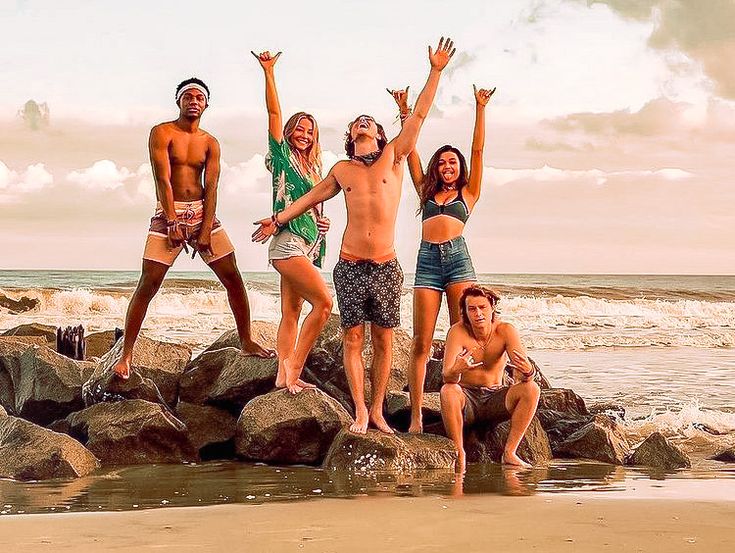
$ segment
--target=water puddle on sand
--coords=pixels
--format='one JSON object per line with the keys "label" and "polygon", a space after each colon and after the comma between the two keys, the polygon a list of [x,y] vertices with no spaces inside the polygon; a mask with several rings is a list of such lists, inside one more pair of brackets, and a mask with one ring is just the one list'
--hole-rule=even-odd
{"label": "water puddle on sand", "polygon": [[368,474],[333,472],[310,467],[277,467],[228,461],[197,464],[134,466],[103,470],[82,479],[39,482],[18,482],[0,479],[0,515],[52,513],[122,511],[168,507],[201,506],[312,500],[324,497],[334,498],[424,496],[459,496],[464,494],[514,495],[552,494],[556,493],[603,494],[610,497],[699,497],[704,498],[735,497],[735,469],[726,465],[724,470],[692,471],[668,473],[625,468],[596,463],[556,462],[548,467],[524,471],[505,469],[498,464],[471,465],[463,481],[450,472],[436,471],[408,474],[372,473]]}

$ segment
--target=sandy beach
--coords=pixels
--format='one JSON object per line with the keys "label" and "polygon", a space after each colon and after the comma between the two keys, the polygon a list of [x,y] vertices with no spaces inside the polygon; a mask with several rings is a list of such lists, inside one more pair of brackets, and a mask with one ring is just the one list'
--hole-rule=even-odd
{"label": "sandy beach", "polygon": [[529,497],[488,496],[397,498],[324,499],[319,501],[151,510],[147,511],[15,516],[0,519],[0,549],[14,552],[170,551],[340,552],[405,551],[545,551],[549,552],[588,551],[674,552],[683,551],[731,551],[735,540],[732,522],[735,518],[735,501],[610,498],[573,495],[541,495]]}

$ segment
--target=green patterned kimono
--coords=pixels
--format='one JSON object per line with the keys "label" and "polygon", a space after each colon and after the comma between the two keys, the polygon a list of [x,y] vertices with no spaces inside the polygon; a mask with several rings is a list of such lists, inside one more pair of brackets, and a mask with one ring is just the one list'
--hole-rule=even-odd
{"label": "green patterned kimono", "polygon": [[[304,175],[301,171],[299,164],[285,139],[280,144],[269,133],[268,138],[269,150],[266,160],[266,166],[272,174],[273,192],[273,212],[277,213],[308,192],[315,184],[310,176]],[[314,265],[322,267],[326,249],[326,240],[318,232],[314,210],[310,210],[287,223],[285,228],[304,239],[307,244],[313,245],[318,241],[318,254],[314,259]]]}

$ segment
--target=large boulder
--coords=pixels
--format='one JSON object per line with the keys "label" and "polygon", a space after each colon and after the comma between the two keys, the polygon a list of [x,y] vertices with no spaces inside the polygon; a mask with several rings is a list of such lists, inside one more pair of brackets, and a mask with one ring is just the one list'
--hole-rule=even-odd
{"label": "large boulder", "polygon": [[87,359],[94,357],[101,358],[113,348],[117,342],[115,330],[107,330],[88,334],[85,337],[85,353]]}
{"label": "large boulder", "polygon": [[[277,335],[278,325],[271,322],[255,320],[251,322],[251,335],[254,340],[263,346],[275,349],[277,341]],[[225,332],[221,335],[211,344],[205,350],[205,352],[212,351],[229,347],[240,349],[240,340],[236,329],[232,329]]]}
{"label": "large boulder", "polygon": [[592,417],[587,408],[583,399],[570,389],[553,388],[551,389],[542,389],[536,415],[547,435],[553,450],[569,436],[591,421]]}
{"label": "large boulder", "polygon": [[[391,425],[403,431],[407,431],[410,424],[411,406],[409,393],[404,391],[387,391],[385,415]],[[425,426],[429,426],[435,423],[441,422],[441,406],[439,392],[428,392],[423,394],[422,409],[423,422]]]}
{"label": "large boulder", "polygon": [[644,440],[626,460],[628,465],[643,466],[666,470],[673,470],[691,467],[691,463],[687,455],[676,446],[668,441],[660,432],[654,432]]}
{"label": "large boulder", "polygon": [[6,409],[10,414],[15,414],[15,402],[14,379],[19,378],[20,370],[20,359],[23,353],[32,346],[24,343],[0,339],[0,405]]}
{"label": "large boulder", "polygon": [[566,438],[554,448],[554,454],[562,457],[590,459],[617,465],[623,465],[630,450],[630,445],[622,427],[616,421],[605,415],[594,415],[593,419]]}
{"label": "large boulder", "polygon": [[[510,420],[494,425],[479,425],[465,429],[464,444],[468,462],[493,462],[498,463],[502,462],[502,455],[510,430]],[[533,465],[542,465],[547,463],[553,458],[549,440],[538,418],[534,416],[517,450],[517,454],[525,461]]]}
{"label": "large boulder", "polygon": [[721,462],[730,463],[735,463],[735,447],[730,447],[720,451],[709,459],[716,460]]}
{"label": "large boulder", "polygon": [[17,480],[43,480],[55,478],[69,478],[86,476],[100,465],[94,455],[77,441],[66,435],[57,433],[16,417],[7,416],[0,418],[0,478],[9,478]]}
{"label": "large boulder", "polygon": [[235,449],[234,440],[237,424],[237,418],[226,410],[213,406],[192,404],[180,400],[176,407],[176,417],[186,425],[188,435],[192,444],[199,452],[201,459],[205,460],[229,458],[235,457]]}
{"label": "large boulder", "polygon": [[338,402],[319,389],[307,389],[295,395],[290,394],[287,390],[279,390],[254,398],[244,408],[237,423],[236,450],[239,457],[246,459],[273,463],[296,464],[317,464],[322,462],[335,436],[345,427],[352,423],[352,418]]}
{"label": "large boulder", "polygon": [[[304,373],[304,379],[315,384],[340,402],[350,413],[354,413],[349,386],[343,364],[342,330],[338,315],[332,314],[308,356]],[[393,359],[388,386],[388,390],[400,391],[406,388],[411,346],[411,336],[402,329],[394,329]],[[363,355],[365,360],[365,370],[364,381],[366,398],[371,396],[370,375],[373,353],[370,335],[370,326],[366,325]]]}
{"label": "large boulder", "polygon": [[84,385],[84,400],[87,405],[110,400],[141,398],[152,400],[156,394],[152,391],[149,380],[154,383],[164,403],[168,405],[175,404],[178,393],[179,383],[182,374],[191,357],[191,350],[188,346],[154,340],[143,336],[139,336],[134,347],[132,364],[131,377],[136,373],[143,378],[134,380],[146,388],[139,391],[132,383],[123,381],[114,374],[113,367],[121,357],[123,342],[122,338],[99,361],[96,368]]}
{"label": "large boulder", "polygon": [[49,346],[55,349],[57,331],[57,327],[38,323],[29,323],[17,326],[2,333],[2,336],[27,337],[42,337],[47,342]]}
{"label": "large boulder", "polygon": [[222,349],[206,351],[192,361],[181,377],[179,399],[192,404],[220,406],[237,416],[248,401],[257,396],[267,393],[274,388],[278,365],[277,359],[266,359],[244,355],[239,349],[229,347]]}
{"label": "large boulder", "polygon": [[444,437],[428,434],[386,434],[372,429],[365,434],[355,434],[346,429],[338,434],[330,447],[323,464],[323,468],[338,471],[352,471],[356,472],[409,471],[431,469],[454,469],[457,457],[456,449],[451,441]]}
{"label": "large boulder", "polygon": [[34,346],[28,349],[20,356],[18,371],[12,375],[15,405],[14,411],[18,416],[41,425],[46,425],[83,407],[81,389],[83,381],[81,367],[74,361],[57,353],[50,348]]}
{"label": "large boulder", "polygon": [[198,460],[197,451],[189,440],[185,425],[175,417],[162,405],[142,400],[123,400],[125,401],[100,403],[70,415],[64,419],[56,422],[51,426],[55,430],[66,433],[80,441],[106,465],[124,465],[162,463],[178,463]]}

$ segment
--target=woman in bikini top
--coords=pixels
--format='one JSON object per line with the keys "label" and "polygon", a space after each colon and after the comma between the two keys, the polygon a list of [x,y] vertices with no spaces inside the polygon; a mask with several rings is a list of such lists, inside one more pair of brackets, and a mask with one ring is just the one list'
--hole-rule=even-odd
{"label": "woman in bikini top", "polygon": [[[413,338],[409,371],[409,386],[411,402],[411,417],[410,432],[422,432],[421,408],[426,369],[442,298],[446,294],[451,325],[461,321],[459,299],[464,289],[477,280],[467,246],[462,235],[465,224],[480,195],[483,170],[483,155],[485,136],[485,107],[495,90],[478,90],[473,86],[476,102],[476,114],[469,171],[464,157],[458,149],[450,145],[443,146],[434,153],[424,174],[418,153],[414,150],[408,156],[409,171],[420,200],[419,212],[422,218],[422,240],[418,255],[413,297]],[[410,113],[407,100],[407,90],[390,91],[399,106],[402,122]]]}

